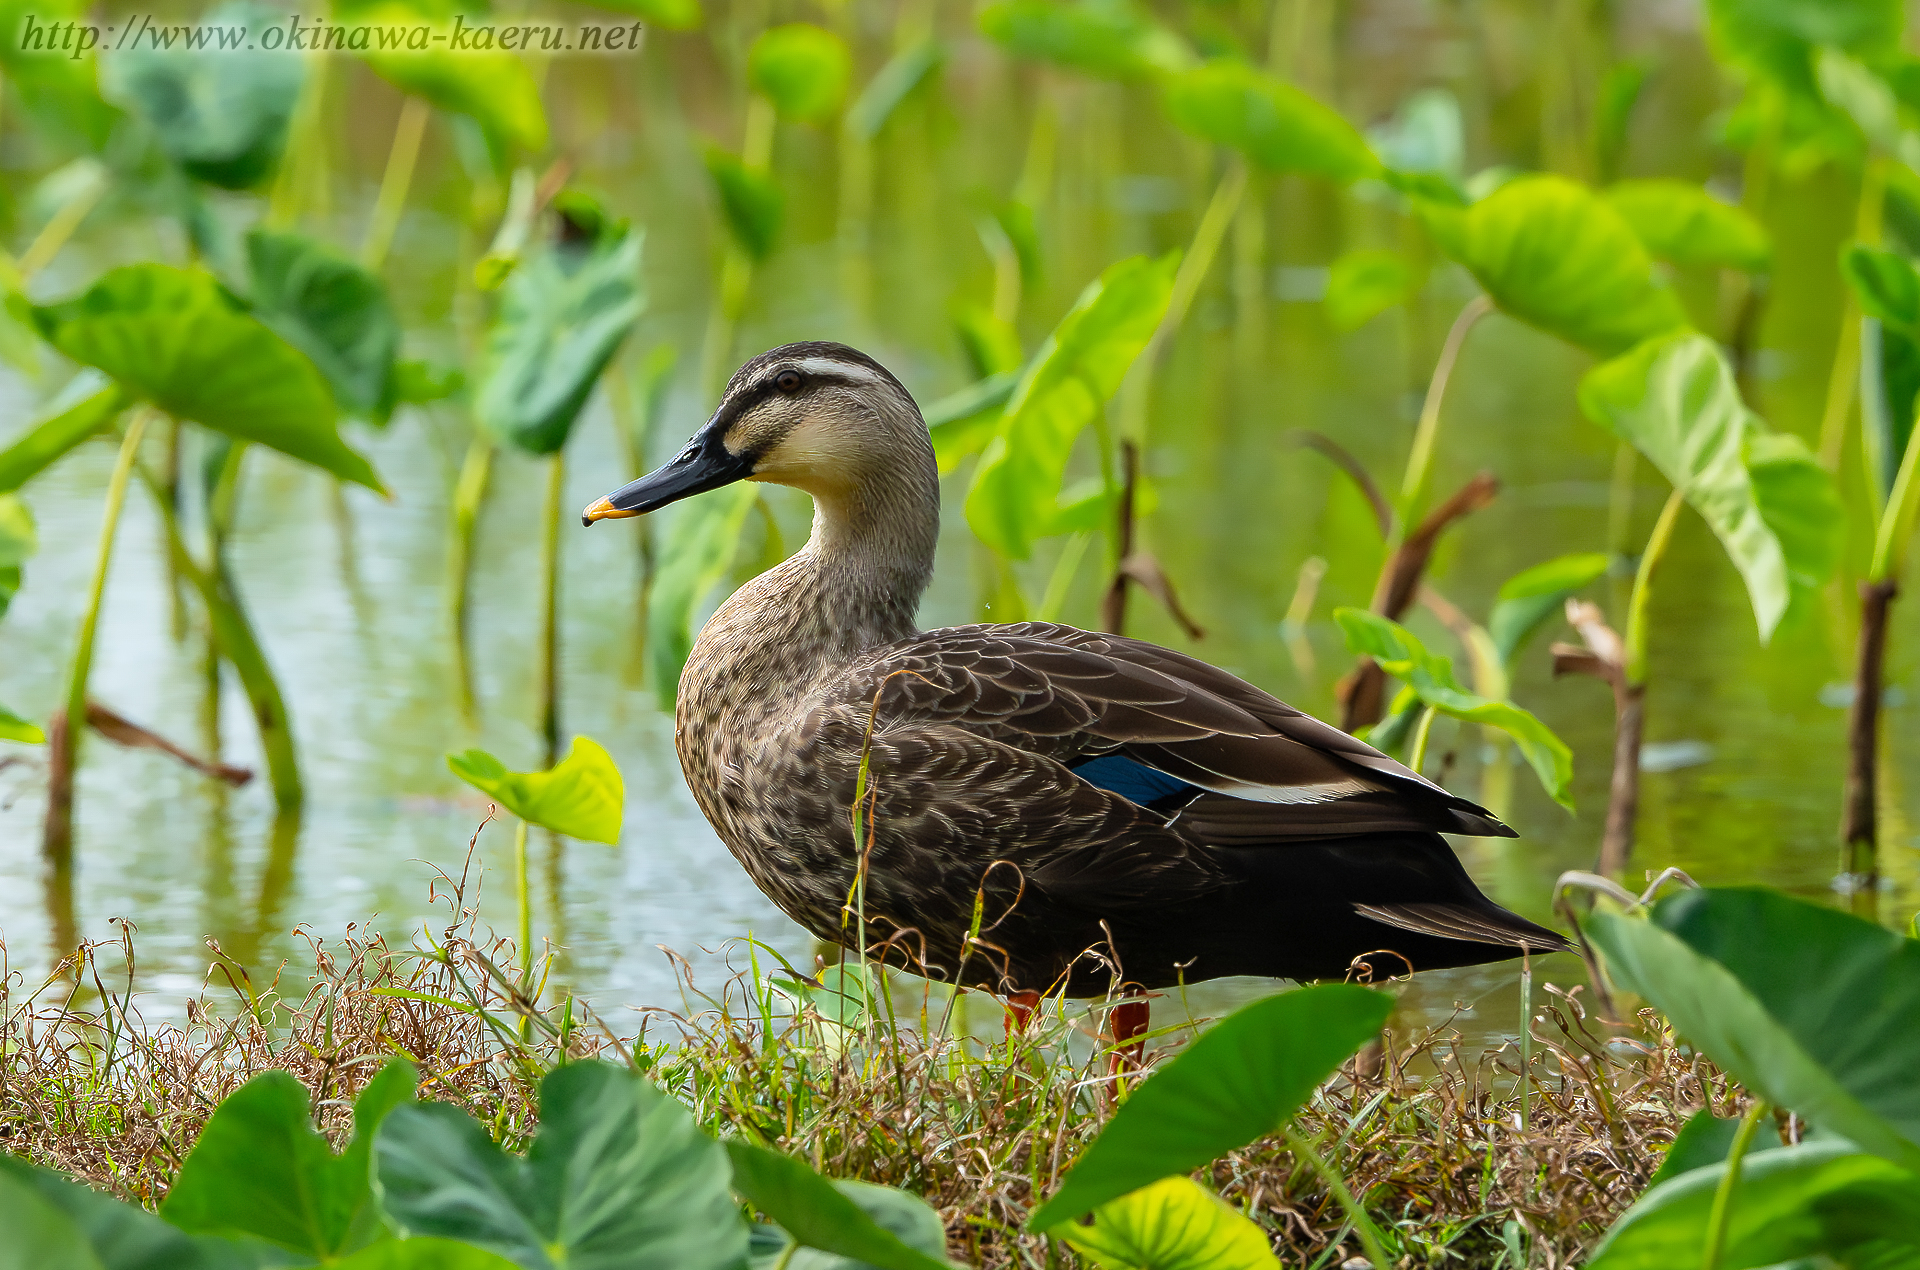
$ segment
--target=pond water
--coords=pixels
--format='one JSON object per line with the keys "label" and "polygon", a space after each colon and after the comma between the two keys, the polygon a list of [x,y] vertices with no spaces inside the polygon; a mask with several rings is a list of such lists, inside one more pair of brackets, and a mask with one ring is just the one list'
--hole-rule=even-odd
{"label": "pond water", "polygon": [[[260,975],[307,960],[297,928],[326,939],[366,922],[398,939],[445,915],[428,900],[435,867],[458,874],[485,805],[446,771],[445,753],[480,744],[517,768],[537,765],[534,679],[542,468],[504,455],[482,517],[473,626],[478,723],[464,718],[451,659],[445,576],[450,492],[467,434],[457,413],[402,413],[386,431],[349,430],[392,488],[391,500],[345,491],[264,451],[250,454],[231,549],[238,585],[287,693],[309,793],[298,825],[276,824],[263,780],[231,792],[156,754],[89,740],[79,782],[73,922],[83,937],[108,937],[115,917],[136,923],[146,1014],[175,1017],[206,976],[209,938]],[[1135,599],[1130,632],[1191,650],[1324,717],[1349,661],[1330,609],[1368,601],[1381,550],[1363,503],[1321,457],[1286,444],[1291,428],[1336,436],[1394,487],[1439,335],[1472,292],[1465,275],[1439,270],[1414,316],[1389,312],[1350,336],[1333,333],[1312,296],[1337,250],[1391,232],[1380,207],[1292,180],[1255,187],[1265,214],[1244,217],[1162,369],[1147,460],[1160,503],[1142,530],[1207,635],[1193,644],[1146,598]],[[1707,882],[1764,881],[1809,896],[1832,895],[1854,605],[1844,581],[1761,648],[1738,579],[1697,518],[1686,518],[1654,602],[1648,762],[1634,875],[1674,865]],[[802,960],[810,941],[765,899],[715,839],[683,787],[665,714],[636,654],[639,560],[631,524],[568,524],[563,533],[562,727],[605,743],[628,783],[626,829],[618,847],[534,839],[535,930],[562,948],[561,976],[618,1021],[620,1006],[679,1002],[670,947],[710,989],[725,975],[726,940],[749,933]],[[941,108],[915,107],[881,148],[872,304],[849,299],[834,234],[833,146],[821,134],[783,129],[776,168],[791,200],[786,243],[757,278],[731,361],[789,338],[841,338],[876,353],[926,402],[967,381],[947,312],[956,293],[983,299],[992,273],[972,220],[1018,168],[1036,87],[972,50],[955,57]],[[1503,480],[1501,496],[1447,537],[1430,578],[1447,599],[1482,618],[1505,577],[1563,552],[1607,550],[1615,447],[1573,404],[1583,356],[1499,316],[1473,332],[1449,394],[1434,488],[1446,493],[1483,467]],[[698,168],[697,134],[734,135],[708,68],[653,55],[548,85],[557,128],[614,207],[646,226],[650,309],[621,372],[662,341],[697,361],[718,240]],[[1211,183],[1200,154],[1150,117],[1150,99],[1130,90],[1052,80],[1044,90],[1060,121],[1057,170],[1045,208],[1046,284],[1023,309],[1030,348],[1102,265],[1127,253],[1184,245]],[[1437,727],[1433,752],[1455,754],[1448,783],[1505,807],[1520,839],[1459,841],[1468,868],[1501,903],[1548,922],[1553,879],[1593,863],[1605,807],[1613,717],[1604,689],[1592,680],[1552,681],[1546,643],[1530,646],[1513,692],[1574,747],[1578,815],[1552,805],[1525,769],[1489,770],[1477,735]],[[136,489],[120,532],[101,628],[94,696],[196,750],[210,737],[201,638],[176,632],[155,514]],[[0,632],[0,701],[40,719],[55,706],[91,567],[111,449],[94,442],[30,487],[43,545]],[[1815,432],[1839,310],[1830,268],[1851,195],[1819,175],[1782,186],[1768,212],[1781,245],[1758,358],[1760,403],[1778,427]],[[417,352],[453,356],[464,175],[444,135],[434,132],[389,271]],[[45,772],[33,750],[0,744],[0,923],[11,970],[37,982],[62,922],[37,854]],[[1898,606],[1892,640],[1883,834],[1888,918],[1920,907],[1920,793],[1906,777],[1919,753],[1916,607]],[[1442,1018],[1463,1002],[1475,1038],[1512,1031],[1517,965],[1424,976],[1407,995],[1415,1017]],[[334,178],[340,208],[364,208],[390,135],[393,94],[363,75]],[[565,505],[579,508],[633,475],[603,393],[569,448]],[[979,564],[957,507],[965,476],[948,479],[948,525],[926,625],[981,618]],[[106,221],[60,259],[35,290],[66,295],[108,262],[152,256],[149,240]],[[510,829],[493,824],[479,836],[485,914],[511,929]],[[706,416],[705,393],[681,374],[650,449],[664,456]],[[1280,632],[1303,561],[1328,561],[1300,657]],[[243,698],[229,682],[216,731],[228,761],[260,765]],[[0,383],[0,441],[24,426],[39,390],[16,377]],[[1643,543],[1665,487],[1642,465],[1625,542]],[[769,502],[788,550],[805,537],[805,499],[776,490]],[[1068,596],[1067,621],[1096,621],[1095,551]],[[1195,994],[1209,1012],[1268,985],[1237,982]],[[1367,98],[1382,113],[1413,80],[1404,68]],[[1709,161],[1689,150],[1659,169],[1709,175]],[[1435,647],[1456,650],[1424,612],[1409,620]],[[1683,279],[1695,304],[1711,306],[1711,280]],[[357,211],[328,222],[343,242],[358,233]],[[1544,970],[1575,983],[1579,965],[1563,955]],[[1055,543],[1026,578],[1037,596]],[[1658,104],[1693,127],[1688,102]],[[758,524],[741,558],[764,556]]]}

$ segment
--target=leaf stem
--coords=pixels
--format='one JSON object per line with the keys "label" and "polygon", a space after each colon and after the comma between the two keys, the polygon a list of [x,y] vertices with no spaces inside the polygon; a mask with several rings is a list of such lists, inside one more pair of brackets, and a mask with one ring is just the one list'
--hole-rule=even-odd
{"label": "leaf stem", "polygon": [[1388,1256],[1379,1230],[1340,1174],[1319,1153],[1308,1139],[1289,1123],[1281,1126],[1280,1131],[1290,1150],[1322,1178],[1347,1214],[1368,1260],[1376,1270],[1388,1270],[1394,1263]]}
{"label": "leaf stem", "polygon": [[[1475,297],[1464,306],[1448,331],[1425,394],[1402,485],[1399,524],[1403,526],[1411,519],[1424,492],[1429,477],[1441,419],[1441,410],[1447,388],[1468,334],[1480,319],[1492,312],[1493,306],[1490,298],[1483,294]],[[1393,545],[1397,546],[1401,533],[1396,532]]]}
{"label": "leaf stem", "polygon": [[1409,765],[1415,773],[1419,775],[1426,756],[1431,728],[1438,711],[1437,707],[1428,705],[1423,712],[1416,728]]}
{"label": "leaf stem", "polygon": [[81,734],[86,726],[87,689],[101,607],[119,521],[140,443],[151,411],[143,407],[134,411],[124,433],[106,495],[93,576],[70,667],[64,706],[64,724],[50,732],[53,751],[50,760],[51,776],[43,842],[43,850],[55,867],[71,859],[72,841],[73,770],[76,763]]}
{"label": "leaf stem", "polygon": [[541,727],[546,750],[546,763],[550,768],[559,758],[559,613],[560,529],[565,470],[564,451],[557,451],[549,457],[548,482],[541,555],[542,611],[539,651],[539,680],[541,699]]}
{"label": "leaf stem", "polygon": [[518,932],[523,979],[530,980],[532,973],[531,903],[529,889],[528,848],[528,822],[522,817],[517,819],[514,856],[518,902]]}
{"label": "leaf stem", "polygon": [[1718,1270],[1724,1255],[1732,1206],[1733,1193],[1741,1175],[1743,1160],[1755,1134],[1759,1120],[1771,1109],[1764,1101],[1756,1101],[1739,1125],[1726,1160],[1726,1169],[1715,1191],[1709,1218],[1702,1270]]}
{"label": "leaf stem", "polygon": [[450,618],[453,629],[454,659],[463,714],[469,723],[477,722],[477,702],[473,684],[469,631],[472,577],[472,558],[478,515],[489,484],[494,449],[490,439],[477,432],[469,445],[454,488],[452,534],[449,552],[449,575]]}
{"label": "leaf stem", "polygon": [[1625,679],[1630,688],[1645,684],[1648,637],[1647,625],[1653,574],[1668,547],[1685,500],[1683,491],[1677,485],[1670,494],[1660,513],[1639,561],[1629,602],[1625,636]]}
{"label": "leaf stem", "polygon": [[387,256],[405,208],[405,204],[430,111],[428,104],[420,97],[409,95],[404,98],[396,126],[388,159],[361,251],[361,264],[370,271],[378,272]]}

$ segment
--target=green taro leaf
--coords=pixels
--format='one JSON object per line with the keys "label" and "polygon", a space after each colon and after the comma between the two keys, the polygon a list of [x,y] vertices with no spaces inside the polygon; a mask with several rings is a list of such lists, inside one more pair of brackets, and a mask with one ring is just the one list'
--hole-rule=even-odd
{"label": "green taro leaf", "polygon": [[1816,591],[1833,576],[1841,560],[1844,509],[1833,477],[1799,438],[1790,434],[1753,432],[1748,437],[1746,461],[1755,499],[1763,519],[1780,543],[1794,595]]}
{"label": "green taro leaf", "polygon": [[1024,372],[973,475],[965,506],[967,520],[981,540],[1006,555],[1023,559],[1054,514],[1069,455],[1078,436],[1096,418],[1158,326],[1169,304],[1178,253],[1169,253],[1156,260],[1139,255],[1111,265],[1081,296]]}
{"label": "green taro leaf", "polygon": [[0,0],[0,62],[0,66],[21,106],[39,130],[53,138],[64,149],[79,149],[93,154],[105,150],[120,113],[100,96],[97,83],[97,58],[91,53],[66,52],[55,56],[21,47],[19,36],[31,14],[37,23],[46,24],[88,20],[90,6],[82,0]]}
{"label": "green taro leaf", "polygon": [[190,1233],[256,1238],[296,1253],[327,1259],[366,1246],[381,1233],[383,1225],[371,1192],[370,1154],[375,1131],[394,1107],[412,1100],[417,1073],[406,1060],[393,1060],[377,1073],[354,1103],[354,1133],[345,1152],[335,1157],[325,1138],[313,1129],[308,1091],[289,1072],[271,1071],[255,1077],[222,1102],[206,1125],[162,1205],[160,1214],[175,1227]]}
{"label": "green taro leaf", "polygon": [[[1843,1142],[1820,1142],[1755,1152],[1745,1158],[1728,1213],[1726,1243],[1718,1265],[1724,1270],[1770,1267],[1814,1257],[1830,1257],[1848,1266],[1905,1267],[1920,1265],[1920,1178]],[[1716,1194],[1727,1168],[1718,1162],[1653,1186],[1617,1221],[1595,1255],[1585,1263],[1589,1270],[1660,1270],[1705,1264],[1706,1238]]]}
{"label": "green taro leaf", "polygon": [[1400,253],[1379,249],[1357,249],[1335,259],[1329,270],[1328,283],[1323,300],[1329,320],[1336,329],[1345,332],[1356,330],[1377,315],[1408,300],[1418,290],[1419,280],[1411,264]]}
{"label": "green taro leaf", "polygon": [[539,1129],[525,1159],[504,1154],[479,1123],[450,1105],[429,1104],[398,1108],[384,1123],[376,1141],[377,1183],[387,1215],[410,1232],[463,1241],[496,1252],[528,1270],[739,1270],[744,1260],[748,1232],[728,1189],[729,1165],[725,1149],[702,1133],[687,1110],[639,1075],[600,1061],[581,1061],[559,1067],[541,1081]]}
{"label": "green taro leaf", "polygon": [[1171,119],[1180,127],[1207,140],[1241,151],[1254,163],[1270,172],[1305,172],[1345,182],[1380,174],[1381,165],[1359,132],[1336,111],[1301,90],[1243,62],[1221,58],[1172,78],[1166,88],[1166,108]]}
{"label": "green taro leaf", "polygon": [[642,235],[629,231],[582,248],[558,246],[519,266],[502,289],[499,311],[488,337],[485,371],[477,390],[474,409],[481,423],[497,436],[535,454],[554,454],[563,447],[601,375],[640,316],[645,303],[639,277]]}
{"label": "green taro leaf", "polygon": [[0,493],[0,618],[4,616],[21,583],[23,566],[37,549],[37,532],[31,512],[26,503],[15,495]]}
{"label": "green taro leaf", "polygon": [[342,442],[336,430],[335,404],[325,381],[313,363],[240,306],[208,274],[159,264],[143,264],[113,268],[76,299],[32,308],[34,319],[44,338],[71,359],[104,371],[128,393],[150,401],[176,417],[192,420],[241,440],[255,441],[377,491],[383,490],[369,462]]}
{"label": "green taro leaf", "polygon": [[1374,658],[1387,673],[1405,681],[1422,703],[1452,717],[1500,729],[1511,735],[1548,794],[1571,811],[1572,758],[1567,745],[1531,713],[1509,702],[1493,700],[1468,691],[1454,676],[1451,659],[1430,653],[1413,634],[1385,617],[1356,608],[1337,608],[1333,615],[1343,631],[1350,651]]}
{"label": "green taro leaf", "polygon": [[1920,272],[1905,256],[1890,250],[1855,243],[1849,245],[1841,254],[1841,271],[1856,296],[1863,312],[1910,339],[1920,340]]}
{"label": "green taro leaf", "polygon": [[403,1240],[385,1240],[347,1257],[328,1263],[330,1270],[515,1270],[515,1263],[492,1252],[461,1242],[430,1238],[415,1238]]}
{"label": "green taro leaf", "polygon": [[1920,944],[1854,916],[1755,888],[1717,888],[1675,894],[1657,904],[1648,921],[1596,912],[1591,931],[1612,980],[1662,1010],[1679,1033],[1758,1096],[1911,1171],[1920,1172],[1920,1071],[1911,1059],[1920,1051]]}
{"label": "green taro leaf", "polygon": [[382,279],[310,238],[255,228],[246,236],[254,313],[285,340],[306,355],[325,376],[339,405],[364,418],[384,421],[396,399],[393,375],[402,331]]}
{"label": "green taro leaf", "polygon": [[749,482],[742,482],[686,500],[669,519],[660,558],[661,562],[649,594],[647,651],[657,697],[664,709],[671,709],[676,698],[678,681],[693,644],[695,614],[703,601],[725,580],[731,568],[747,520],[759,500],[759,491]]}
{"label": "green taro leaf", "polygon": [[1280,1128],[1321,1082],[1363,1043],[1378,1033],[1392,1008],[1390,996],[1350,984],[1323,984],[1291,991],[1245,1006],[1200,1035],[1189,1047],[1142,1082],[1070,1169],[1058,1191],[1028,1218],[1027,1229],[1046,1232],[1162,1178],[1185,1174]]}
{"label": "green taro leaf", "polygon": [[128,401],[117,385],[93,368],[87,368],[78,373],[27,429],[0,453],[0,493],[11,493],[105,426]]}
{"label": "green taro leaf", "polygon": [[749,52],[747,72],[750,87],[770,100],[780,118],[808,122],[822,122],[839,109],[847,93],[851,72],[851,55],[842,37],[810,23],[795,22],[767,29],[756,38]]}
{"label": "green taro leaf", "polygon": [[725,1144],[732,1164],[732,1188],[773,1220],[800,1246],[788,1263],[790,1270],[875,1267],[879,1270],[950,1270],[945,1255],[945,1231],[939,1216],[924,1201],[905,1192],[858,1182],[830,1182],[801,1160],[737,1139]]}
{"label": "green taro leaf", "polygon": [[1737,1136],[1740,1123],[1738,1119],[1716,1117],[1710,1108],[1702,1108],[1687,1118],[1649,1183],[1649,1189],[1688,1172],[1718,1164],[1726,1159]]}
{"label": "green taro leaf", "polygon": [[753,261],[763,261],[771,254],[783,220],[784,196],[779,186],[766,175],[748,167],[736,156],[718,147],[709,146],[705,151],[705,163],[721,205],[721,210],[731,235],[742,251]]}
{"label": "green taro leaf", "polygon": [[1686,316],[1673,292],[1655,279],[1651,258],[1621,214],[1584,186],[1557,176],[1532,176],[1511,180],[1468,208],[1447,208],[1424,202],[1418,205],[1432,234],[1445,252],[1468,268],[1500,308],[1537,328],[1602,355],[1617,354],[1653,336],[1686,327]]}
{"label": "green taro leaf", "polygon": [[29,1258],[24,1261],[8,1260],[27,1251],[12,1241],[16,1233],[33,1225],[31,1195],[64,1215],[101,1270],[251,1270],[265,1260],[254,1251],[215,1237],[189,1235],[139,1207],[89,1188],[13,1156],[0,1154],[0,1230],[8,1231],[7,1239],[0,1239],[0,1267],[58,1265]]}
{"label": "green taro leaf", "polygon": [[79,1227],[69,1215],[9,1169],[0,1169],[0,1226],[7,1232],[0,1239],[0,1270],[106,1270]]}
{"label": "green taro leaf", "polygon": [[1185,43],[1132,0],[1079,0],[1074,4],[1051,0],[997,0],[979,10],[978,29],[1018,57],[1051,63],[1098,78],[1121,80],[1143,78],[1183,70],[1192,64],[1195,56]]}
{"label": "green taro leaf", "polygon": [[448,756],[449,769],[520,819],[570,837],[609,844],[617,843],[622,823],[624,787],[620,772],[604,748],[585,736],[574,736],[568,755],[546,772],[510,773],[492,754],[475,749]]}
{"label": "green taro leaf", "polygon": [[108,94],[153,128],[163,152],[187,174],[211,185],[238,190],[256,185],[276,168],[304,79],[304,60],[298,52],[265,49],[260,33],[287,22],[283,14],[244,0],[210,10],[198,25],[204,47],[143,48],[136,34],[135,48],[107,57],[105,68]]}
{"label": "green taro leaf", "polygon": [[926,39],[898,52],[875,74],[847,112],[846,125],[851,133],[863,140],[871,141],[876,138],[897,109],[917,87],[929,80],[945,60],[946,51],[938,41]]}
{"label": "green taro leaf", "polygon": [[703,14],[698,0],[595,0],[594,7],[621,13],[631,13],[651,24],[666,30],[681,31],[697,29],[703,21]]}
{"label": "green taro leaf", "polygon": [[[1797,461],[1788,442],[1755,441],[1769,434],[1740,398],[1733,373],[1716,343],[1704,336],[1688,332],[1656,340],[1590,370],[1580,385],[1580,402],[1587,416],[1633,444],[1673,483],[1715,532],[1746,584],[1762,642],[1769,638],[1789,604],[1793,574],[1818,575],[1825,548],[1810,548],[1816,518],[1838,505],[1816,491],[1822,479]],[[1765,485],[1773,504],[1763,510],[1759,486],[1749,468],[1750,454],[1762,460],[1797,465],[1767,474]],[[1773,523],[1791,521],[1799,561],[1789,561]],[[1824,532],[1837,533],[1837,521]],[[1792,498],[1791,510],[1780,500]]]}
{"label": "green taro leaf", "polygon": [[1762,225],[1742,208],[1722,202],[1700,186],[1677,180],[1646,179],[1621,181],[1603,191],[1604,200],[1623,218],[1653,257],[1679,265],[1715,266],[1759,272],[1768,268],[1771,250],[1770,241]]}
{"label": "green taro leaf", "polygon": [[1501,586],[1486,628],[1503,665],[1510,667],[1521,648],[1547,620],[1563,610],[1565,601],[1607,572],[1611,559],[1601,553],[1579,553],[1559,557],[1515,574]]}
{"label": "green taro leaf", "polygon": [[1186,1176],[1164,1178],[1098,1208],[1089,1226],[1070,1222],[1057,1227],[1055,1233],[1104,1270],[1280,1270],[1264,1229]]}
{"label": "green taro leaf", "polygon": [[1812,67],[1815,48],[1825,45],[1854,55],[1873,58],[1898,52],[1904,14],[1900,0],[1707,0],[1708,31],[1713,49],[1722,58],[1763,75],[1797,95],[1817,96]]}
{"label": "green taro leaf", "polygon": [[546,148],[548,126],[538,89],[525,63],[516,52],[502,48],[495,28],[477,24],[471,12],[457,13],[434,0],[375,0],[336,4],[336,18],[403,34],[404,41],[382,42],[356,53],[377,73],[397,87],[445,111],[471,118],[498,149],[534,152]]}

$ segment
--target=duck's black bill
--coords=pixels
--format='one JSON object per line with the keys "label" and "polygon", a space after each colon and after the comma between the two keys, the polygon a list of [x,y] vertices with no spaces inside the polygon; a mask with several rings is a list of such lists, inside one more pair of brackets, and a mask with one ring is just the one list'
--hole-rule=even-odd
{"label": "duck's black bill", "polygon": [[748,456],[731,454],[711,429],[704,429],[677,458],[593,503],[583,512],[583,524],[589,525],[598,520],[634,517],[650,513],[679,500],[741,480],[751,474],[754,461]]}

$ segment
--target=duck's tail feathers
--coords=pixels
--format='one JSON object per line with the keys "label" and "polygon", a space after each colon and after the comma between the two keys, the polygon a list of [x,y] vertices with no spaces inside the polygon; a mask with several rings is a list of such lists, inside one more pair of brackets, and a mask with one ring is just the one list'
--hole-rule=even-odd
{"label": "duck's tail feathers", "polygon": [[1409,902],[1386,904],[1355,903],[1352,908],[1362,916],[1390,927],[1440,938],[1516,948],[1529,952],[1548,953],[1567,949],[1571,944],[1562,936],[1495,905],[1476,906],[1445,902]]}

